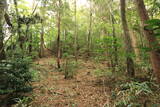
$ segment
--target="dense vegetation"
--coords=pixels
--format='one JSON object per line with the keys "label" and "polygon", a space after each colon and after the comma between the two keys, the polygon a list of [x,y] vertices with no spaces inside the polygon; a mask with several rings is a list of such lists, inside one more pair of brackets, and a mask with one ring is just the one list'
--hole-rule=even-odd
{"label": "dense vegetation", "polygon": [[[160,40],[160,0],[1,0],[0,3],[0,83],[0,106],[5,107],[9,106],[20,107],[87,107],[160,107]],[[66,96],[71,92],[59,92],[53,91],[57,88],[59,89],[71,88],[70,84],[77,85],[71,89],[76,89],[76,95],[72,95]],[[94,100],[88,97],[84,98],[86,101],[81,101],[81,96],[90,96],[95,94]],[[53,100],[52,98],[57,96],[66,100],[65,104],[62,100],[57,100]],[[45,100],[40,100],[45,94],[48,98],[45,103],[41,103]],[[88,88],[81,84],[92,85],[87,82],[92,83],[93,87]],[[84,88],[85,95],[81,92],[80,88]],[[98,95],[103,95],[101,100]],[[99,90],[98,92],[92,90],[95,89]],[[47,100],[51,100],[52,99],[52,104]],[[52,82],[57,82],[53,86]],[[68,100],[71,96],[72,101]],[[58,101],[58,104],[53,101]],[[68,83],[68,85],[64,84],[62,83]],[[103,91],[99,92],[101,88]]]}

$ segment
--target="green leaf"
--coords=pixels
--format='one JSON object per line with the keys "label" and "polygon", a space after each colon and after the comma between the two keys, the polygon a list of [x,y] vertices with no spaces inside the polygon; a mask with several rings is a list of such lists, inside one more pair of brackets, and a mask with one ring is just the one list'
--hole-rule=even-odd
{"label": "green leaf", "polygon": [[146,20],[146,24],[152,25],[156,25],[160,26],[159,23],[160,25],[160,19],[152,19],[147,21]]}

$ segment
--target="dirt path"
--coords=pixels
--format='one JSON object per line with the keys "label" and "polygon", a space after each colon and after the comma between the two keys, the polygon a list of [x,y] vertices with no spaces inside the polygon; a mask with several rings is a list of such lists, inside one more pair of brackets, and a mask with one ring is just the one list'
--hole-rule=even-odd
{"label": "dirt path", "polygon": [[[64,76],[62,72],[55,72],[55,62],[54,58],[50,57],[48,58],[44,58],[40,59],[35,62],[37,65],[36,69],[40,71],[40,75],[41,79],[33,84],[34,87],[36,87],[33,91],[34,101],[30,104],[34,107],[103,107],[107,102],[108,104],[108,96],[106,92],[109,92],[109,89],[107,87],[99,86],[96,85],[97,78],[94,74],[93,72],[96,68],[98,66],[92,62],[89,62],[81,61],[79,69],[75,72],[77,72],[75,78],[73,79],[68,80],[64,79]],[[102,65],[97,65],[99,66],[101,66]]]}

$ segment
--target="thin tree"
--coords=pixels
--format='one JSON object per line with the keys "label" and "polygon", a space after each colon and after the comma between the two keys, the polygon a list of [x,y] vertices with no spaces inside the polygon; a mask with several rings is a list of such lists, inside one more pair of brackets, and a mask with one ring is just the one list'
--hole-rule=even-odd
{"label": "thin tree", "polygon": [[58,1],[59,9],[57,14],[58,18],[58,22],[57,25],[58,29],[57,42],[57,67],[60,68],[61,67],[60,63],[61,51],[60,41],[61,29],[61,0]]}
{"label": "thin tree", "polygon": [[[28,46],[29,55],[33,54],[32,53],[32,46],[33,48],[32,43],[33,41],[32,32],[29,32],[30,28],[31,27],[33,26],[29,26],[31,25],[29,23],[25,25],[27,26],[26,30],[26,36],[29,40],[29,48]],[[33,10],[30,17],[33,17],[34,13],[35,13],[38,6],[39,2],[35,5],[35,0],[33,0],[32,10]],[[30,35],[27,34],[30,33]],[[35,6],[35,7],[34,8],[34,6]]]}
{"label": "thin tree", "polygon": [[113,41],[113,47],[114,53],[113,51],[114,57],[113,55],[114,59],[113,57],[114,61],[112,61],[113,72],[114,70],[115,72],[115,68],[118,64],[118,57],[117,50],[118,52],[117,43],[117,39],[116,34],[115,30],[116,32],[115,23],[115,19],[113,14],[111,14],[111,19],[112,31],[112,35],[114,40]]}
{"label": "thin tree", "polygon": [[[108,7],[110,7],[109,11],[110,9],[110,16],[112,28],[112,35],[114,40],[113,41],[114,57],[114,61],[112,65],[114,67],[113,71],[115,71],[115,68],[118,64],[118,55],[117,51],[118,51],[117,43],[116,30],[115,26],[116,22],[113,11],[113,6],[112,5]],[[112,0],[112,2],[113,2],[113,1]]]}
{"label": "thin tree", "polygon": [[44,26],[43,17],[41,20],[41,32],[40,36],[41,34],[40,39],[40,56],[41,58],[44,57]]}
{"label": "thin tree", "polygon": [[44,57],[44,47],[45,49],[44,40],[44,36],[45,34],[44,29],[45,19],[44,21],[45,17],[45,12],[46,2],[42,2],[41,7],[42,5],[41,10],[41,28],[40,41],[40,54],[39,54],[41,58]]}
{"label": "thin tree", "polygon": [[[143,26],[143,31],[145,35],[146,40],[147,38],[149,48],[151,49],[150,54],[150,58],[152,66],[153,69],[155,74],[157,77],[158,82],[160,83],[160,51],[159,47],[157,46],[159,46],[160,46],[156,38],[153,33],[153,31],[148,30],[144,29],[146,24],[145,23],[146,21],[150,19],[148,14],[143,0],[135,0],[135,1],[137,8],[141,21],[141,22]],[[158,48],[155,48],[157,47],[158,47]]]}
{"label": "thin tree", "polygon": [[92,27],[92,7],[91,0],[90,1],[90,11],[89,15],[90,13],[89,18],[89,30],[87,40],[88,54],[88,58],[90,55],[90,51],[91,45],[90,47],[91,43],[91,39]]}
{"label": "thin tree", "polygon": [[4,60],[5,58],[4,44],[3,42],[4,40],[3,28],[4,20],[5,11],[6,5],[6,3],[7,5],[6,0],[2,0],[4,1],[0,1],[0,60]]}
{"label": "thin tree", "polygon": [[75,16],[74,19],[75,17],[75,34],[74,47],[75,60],[77,61],[78,60],[78,56],[77,53],[78,55],[77,48],[77,41],[78,37],[77,30],[77,0],[74,1],[75,8],[74,12]]}
{"label": "thin tree", "polygon": [[32,53],[33,45],[32,47],[33,39],[32,33],[30,33],[29,40],[29,46],[28,48],[29,52],[29,56],[30,54],[32,57]]}
{"label": "thin tree", "polygon": [[20,32],[21,26],[19,19],[20,18],[19,13],[17,0],[14,0],[14,4],[16,12],[16,16],[17,24],[17,32],[19,40],[18,39],[20,47],[23,51],[23,44],[24,40],[23,42],[24,37],[21,36],[21,30]]}
{"label": "thin tree", "polygon": [[126,18],[126,1],[124,0],[120,0],[121,12],[122,27],[123,29],[124,35],[124,39],[126,51],[126,59],[127,71],[129,76],[134,77],[135,73],[134,68],[134,62],[131,55],[134,51],[133,50],[132,44],[131,43],[131,39],[128,26]]}
{"label": "thin tree", "polygon": [[139,62],[140,62],[140,51],[138,47],[138,43],[136,42],[138,42],[137,37],[137,35],[135,31],[133,30],[130,31],[131,36],[132,40],[131,38],[132,42],[132,46],[133,46],[136,57],[136,61]]}

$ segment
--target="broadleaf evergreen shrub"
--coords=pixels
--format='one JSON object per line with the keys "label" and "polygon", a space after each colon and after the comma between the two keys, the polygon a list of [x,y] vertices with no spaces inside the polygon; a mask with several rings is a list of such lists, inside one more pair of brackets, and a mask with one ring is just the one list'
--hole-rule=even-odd
{"label": "broadleaf evergreen shrub", "polygon": [[29,71],[31,63],[31,59],[27,57],[28,58],[15,58],[11,60],[1,61],[0,64],[0,74],[1,72],[0,80],[1,84],[0,85],[0,94],[5,94],[17,92],[27,92],[31,90],[32,88],[31,89],[31,85],[30,83],[33,77],[33,76],[30,70]]}

